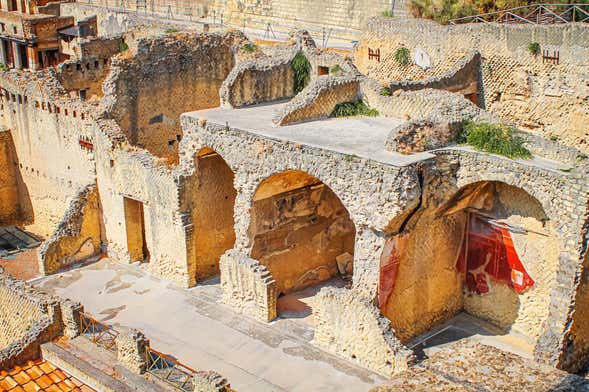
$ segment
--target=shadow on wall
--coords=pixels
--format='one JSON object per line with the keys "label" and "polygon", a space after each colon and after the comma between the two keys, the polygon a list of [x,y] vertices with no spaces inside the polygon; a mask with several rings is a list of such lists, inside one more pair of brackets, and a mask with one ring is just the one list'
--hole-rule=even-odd
{"label": "shadow on wall", "polygon": [[462,311],[490,322],[506,333],[516,330],[534,342],[540,336],[542,323],[547,316],[551,289],[556,273],[560,249],[557,235],[546,224],[547,218],[539,202],[523,190],[500,182],[483,181],[462,188],[444,202],[438,186],[425,187],[422,205],[407,221],[402,231],[388,240],[381,259],[378,300],[382,314],[389,319],[400,340],[407,341],[448,320]]}
{"label": "shadow on wall", "polygon": [[0,132],[0,225],[26,225],[34,223],[34,213],[28,189],[22,177],[20,165],[13,139],[10,131]]}
{"label": "shadow on wall", "polygon": [[355,227],[346,209],[333,191],[319,180],[303,171],[289,170],[271,176],[263,181],[256,190],[251,207],[249,233],[252,257],[268,268],[276,282],[278,292],[284,294],[299,291],[338,276],[349,279],[353,272],[353,259],[355,239]]}

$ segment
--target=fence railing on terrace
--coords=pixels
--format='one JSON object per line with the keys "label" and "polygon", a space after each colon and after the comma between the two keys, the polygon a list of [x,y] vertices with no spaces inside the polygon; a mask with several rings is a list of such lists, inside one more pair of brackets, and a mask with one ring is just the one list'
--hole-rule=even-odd
{"label": "fence railing on terrace", "polygon": [[119,333],[106,324],[104,324],[85,313],[80,313],[80,334],[89,339],[94,343],[110,351],[116,351],[116,338],[118,337]]}
{"label": "fence railing on terrace", "polygon": [[146,371],[176,388],[180,390],[190,392],[194,390],[193,383],[193,376],[197,371],[185,365],[173,358],[150,347],[147,347],[147,366]]}
{"label": "fence railing on terrace", "polygon": [[582,4],[540,4],[518,7],[500,11],[464,17],[450,20],[449,23],[453,25],[469,23],[493,23],[516,24],[534,24],[538,25],[553,24],[563,24],[575,22],[589,23],[589,4]]}

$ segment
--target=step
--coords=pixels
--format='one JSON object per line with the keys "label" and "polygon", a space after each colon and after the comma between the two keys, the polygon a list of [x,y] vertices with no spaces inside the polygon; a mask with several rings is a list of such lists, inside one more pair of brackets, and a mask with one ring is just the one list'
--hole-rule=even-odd
{"label": "step", "polygon": [[74,339],[46,343],[41,346],[42,357],[96,390],[102,392],[136,392],[140,391],[167,392],[176,390],[163,383],[133,373],[118,362],[115,354],[101,347],[97,346],[84,337],[78,337]]}

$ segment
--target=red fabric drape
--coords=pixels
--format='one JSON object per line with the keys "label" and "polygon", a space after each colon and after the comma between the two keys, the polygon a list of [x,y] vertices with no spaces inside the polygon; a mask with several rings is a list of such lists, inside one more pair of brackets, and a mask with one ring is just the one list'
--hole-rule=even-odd
{"label": "red fabric drape", "polygon": [[469,291],[482,295],[489,292],[489,279],[505,283],[519,293],[534,285],[534,281],[527,272],[516,252],[510,233],[507,229],[495,226],[480,216],[471,213],[468,224],[468,228],[462,251],[457,264],[458,270],[466,273],[466,283]]}

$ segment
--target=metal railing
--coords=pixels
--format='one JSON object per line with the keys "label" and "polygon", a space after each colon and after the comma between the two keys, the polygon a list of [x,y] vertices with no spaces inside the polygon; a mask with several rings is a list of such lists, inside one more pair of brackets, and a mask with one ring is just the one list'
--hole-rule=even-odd
{"label": "metal railing", "polygon": [[193,376],[197,371],[181,363],[175,359],[150,347],[147,347],[147,366],[146,371],[176,388],[180,390],[189,392],[194,390],[193,381]]}
{"label": "metal railing", "polygon": [[94,343],[110,351],[116,351],[116,338],[118,337],[119,333],[106,324],[104,324],[85,313],[80,313],[80,331],[81,335],[89,339]]}
{"label": "metal railing", "polygon": [[576,22],[580,22],[589,23],[589,4],[537,4],[534,5],[518,7],[500,11],[464,17],[450,20],[449,24],[454,25],[468,23],[494,23],[517,24],[562,24]]}

